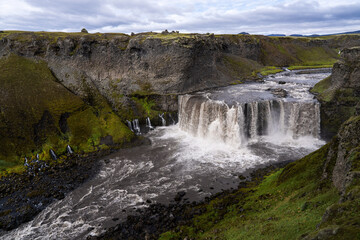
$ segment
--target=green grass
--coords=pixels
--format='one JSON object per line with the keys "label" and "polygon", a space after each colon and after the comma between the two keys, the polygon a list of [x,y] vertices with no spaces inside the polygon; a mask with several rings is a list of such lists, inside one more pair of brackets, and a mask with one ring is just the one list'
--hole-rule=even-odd
{"label": "green grass", "polygon": [[237,79],[237,80],[233,81],[236,83],[241,82],[243,79],[251,77],[253,72],[256,71],[261,68],[261,65],[255,61],[245,58],[233,55],[224,55],[223,60],[224,64],[227,68],[227,72],[232,76],[230,77]]}
{"label": "green grass", "polygon": [[334,92],[335,91],[331,90],[332,85],[331,82],[331,76],[330,76],[326,78],[317,83],[311,90],[312,93],[318,94],[318,99],[319,97],[322,101],[326,101],[327,102],[331,100],[334,94]]}
{"label": "green grass", "polygon": [[259,70],[259,73],[264,76],[271,75],[269,74],[274,74],[284,71],[281,68],[272,66],[268,66],[266,67],[265,67]]}
{"label": "green grass", "polygon": [[[309,69],[326,68],[332,68],[333,64],[333,63],[329,63],[331,64],[327,64],[311,65],[307,65],[295,66],[291,66],[287,68],[290,70],[294,70]],[[332,60],[335,62],[336,62],[336,59]]]}

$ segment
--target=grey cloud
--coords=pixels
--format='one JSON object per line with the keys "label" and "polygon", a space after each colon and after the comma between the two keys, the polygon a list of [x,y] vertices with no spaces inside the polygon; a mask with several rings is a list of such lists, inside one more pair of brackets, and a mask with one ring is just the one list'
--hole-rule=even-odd
{"label": "grey cloud", "polygon": [[58,1],[26,0],[30,4],[44,11],[37,12],[29,16],[20,16],[0,17],[0,28],[28,30],[59,30],[64,29],[78,32],[83,26],[92,31],[113,31],[130,32],[153,31],[166,29],[179,30],[189,32],[201,32],[234,33],[245,31],[256,33],[285,32],[289,34],[294,33],[323,33],[335,31],[340,32],[350,30],[357,30],[360,19],[360,4],[353,4],[349,5],[345,3],[341,6],[333,7],[322,6],[317,1],[298,1],[283,5],[279,4],[266,7],[259,7],[252,10],[243,10],[237,7],[228,12],[227,3],[212,1],[210,3],[205,1],[193,3],[185,0],[183,4],[174,4],[170,1],[154,0],[136,0],[128,1],[106,0],[101,1],[89,0],[64,0]]}

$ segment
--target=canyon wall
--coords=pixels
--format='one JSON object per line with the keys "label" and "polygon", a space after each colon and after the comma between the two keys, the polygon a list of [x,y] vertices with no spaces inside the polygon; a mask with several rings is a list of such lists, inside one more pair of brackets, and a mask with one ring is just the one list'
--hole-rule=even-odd
{"label": "canyon wall", "polygon": [[0,36],[0,56],[1,68],[6,70],[0,74],[2,95],[1,104],[0,133],[2,139],[0,159],[15,161],[20,161],[19,156],[40,154],[44,158],[49,157],[48,150],[52,148],[64,153],[66,144],[70,144],[78,151],[91,151],[121,144],[135,137],[124,124],[126,120],[139,118],[141,123],[145,123],[145,118],[150,117],[155,123],[160,121],[158,114],[164,112],[177,112],[177,95],[180,94],[252,80],[258,80],[264,70],[273,69],[284,66],[301,65],[311,66],[315,65],[332,64],[338,57],[338,49],[355,45],[360,36],[339,36],[321,39],[303,38],[282,38],[246,35],[237,35],[163,34],[147,33],[130,36],[123,34],[50,33],[44,32],[2,32]]}

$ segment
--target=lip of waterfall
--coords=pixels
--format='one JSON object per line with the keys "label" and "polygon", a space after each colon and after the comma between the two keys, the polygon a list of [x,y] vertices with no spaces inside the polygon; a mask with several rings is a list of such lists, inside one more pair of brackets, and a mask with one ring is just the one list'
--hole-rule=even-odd
{"label": "lip of waterfall", "polygon": [[[218,100],[223,101],[229,105],[233,105],[237,103],[241,103],[258,102],[264,100],[279,99],[271,93],[270,89],[280,88],[286,91],[289,94],[282,100],[289,102],[299,101],[304,102],[308,101],[311,102],[315,102],[314,97],[308,90],[315,85],[319,81],[329,76],[330,72],[326,73],[308,74],[296,74],[296,71],[290,71],[267,77],[262,83],[251,83],[235,85],[197,94],[200,95],[205,96],[212,100]],[[279,84],[279,82],[286,83],[284,84]]]}
{"label": "lip of waterfall", "polygon": [[[327,76],[331,73],[301,74],[292,71],[265,79],[263,83],[252,83],[222,88],[207,92],[181,96],[179,98],[179,128],[194,136],[207,139],[213,139],[235,147],[244,146],[251,142],[261,140],[269,140],[269,137],[284,139],[290,141],[308,136],[315,138],[319,138],[320,134],[320,105],[309,91],[310,87],[314,86],[319,81]],[[282,98],[272,94],[268,89],[280,88],[286,91],[287,95]],[[282,80],[282,84],[278,83]]]}

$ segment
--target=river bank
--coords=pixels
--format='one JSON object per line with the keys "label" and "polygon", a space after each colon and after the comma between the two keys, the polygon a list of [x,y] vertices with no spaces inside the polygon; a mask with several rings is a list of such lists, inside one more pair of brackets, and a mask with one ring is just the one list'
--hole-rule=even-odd
{"label": "river bank", "polygon": [[[40,212],[53,202],[64,198],[66,194],[75,189],[98,173],[101,162],[99,161],[102,157],[120,150],[116,148],[102,150],[82,155],[74,154],[69,156],[61,163],[51,165],[42,171],[39,171],[35,174],[27,172],[10,174],[0,179],[0,204],[1,208],[0,217],[0,223],[1,235],[12,229],[16,228],[23,223],[31,220]],[[126,148],[150,143],[147,138],[137,138],[121,147]]]}

